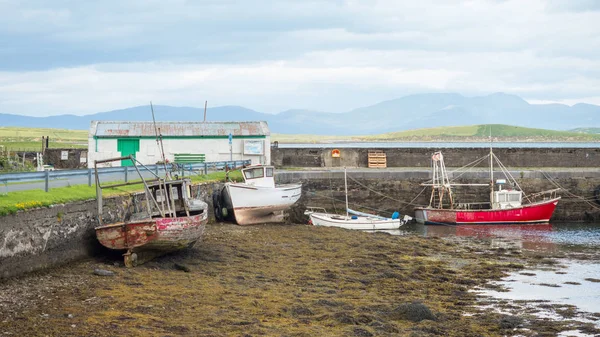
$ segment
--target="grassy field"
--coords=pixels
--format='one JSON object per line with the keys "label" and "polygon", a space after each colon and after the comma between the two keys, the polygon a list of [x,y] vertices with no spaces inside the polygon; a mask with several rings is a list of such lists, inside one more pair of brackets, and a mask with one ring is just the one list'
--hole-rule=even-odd
{"label": "grassy field", "polygon": [[[283,134],[275,133],[271,134],[271,140],[283,143],[316,143],[376,141],[487,141],[491,131],[494,140],[507,141],[600,141],[600,128],[594,128],[579,129],[568,131],[560,131],[520,127],[507,125],[495,124],[493,125],[479,125],[427,128],[372,135],[338,136],[298,134]],[[50,129],[38,128],[0,127],[0,145],[11,151],[41,151],[41,136],[50,136],[50,148],[87,148],[88,131],[83,130]]]}
{"label": "grassy field", "polygon": [[8,127],[0,127],[0,146],[4,146],[5,150],[16,151],[41,151],[42,141],[42,136],[46,136],[50,138],[49,145],[50,148],[83,148],[87,147],[88,130],[72,130],[62,129],[40,128]]}
{"label": "grassy field", "polygon": [[479,139],[483,140],[488,139],[491,134],[494,139],[529,141],[600,141],[600,135],[574,132],[549,130],[544,129],[528,128],[507,125],[496,124],[492,125],[477,125],[453,127],[444,127],[421,129],[388,133],[378,135],[359,137],[363,140],[411,140],[415,141],[438,140],[472,140]]}
{"label": "grassy field", "polygon": [[[92,186],[82,185],[73,186],[50,189],[48,193],[41,190],[33,190],[10,192],[4,195],[0,195],[0,216],[17,213],[17,211],[39,207],[47,207],[51,205],[83,200],[94,199],[96,195],[95,185]],[[131,185],[108,189],[104,190],[104,196],[111,196],[143,191],[143,185]],[[191,178],[192,182],[196,183],[200,183],[225,180],[225,172],[215,172],[205,175],[198,175]],[[230,171],[229,178],[235,181],[243,181],[240,170]],[[110,183],[102,183],[106,185]]]}
{"label": "grassy field", "polygon": [[551,130],[519,127],[507,125],[495,124],[491,125],[479,125],[427,128],[380,134],[376,135],[356,136],[330,136],[308,135],[292,135],[272,134],[272,141],[278,141],[284,143],[312,143],[342,141],[461,141],[487,141],[490,134],[490,128],[494,140],[511,141],[600,141],[600,134]]}
{"label": "grassy field", "polygon": [[569,131],[573,132],[580,133],[597,134],[600,134],[600,128],[596,128],[592,127],[593,128],[579,128],[571,130]]}

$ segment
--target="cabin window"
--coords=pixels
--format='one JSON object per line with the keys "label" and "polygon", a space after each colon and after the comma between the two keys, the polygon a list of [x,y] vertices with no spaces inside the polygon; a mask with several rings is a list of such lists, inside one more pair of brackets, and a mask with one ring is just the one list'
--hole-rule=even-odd
{"label": "cabin window", "polygon": [[506,194],[498,194],[498,202],[504,202],[508,201],[506,199]]}
{"label": "cabin window", "polygon": [[248,169],[244,171],[245,178],[248,179],[263,178],[264,176],[264,172],[263,168],[254,168],[252,169]]}
{"label": "cabin window", "polygon": [[273,177],[273,168],[266,168],[266,177]]}
{"label": "cabin window", "polygon": [[510,194],[509,197],[509,201],[520,201],[520,195],[518,194]]}

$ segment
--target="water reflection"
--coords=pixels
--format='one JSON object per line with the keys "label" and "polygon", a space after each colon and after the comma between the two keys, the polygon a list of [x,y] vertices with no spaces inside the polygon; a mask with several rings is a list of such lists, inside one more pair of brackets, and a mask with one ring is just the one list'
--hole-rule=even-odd
{"label": "water reflection", "polygon": [[454,226],[432,225],[424,225],[415,223],[403,227],[403,231],[414,232],[427,236],[448,237],[448,236],[471,237],[490,240],[493,246],[508,248],[512,247],[547,252],[565,250],[569,251],[592,248],[600,246],[600,223],[566,223],[519,225],[458,225]]}

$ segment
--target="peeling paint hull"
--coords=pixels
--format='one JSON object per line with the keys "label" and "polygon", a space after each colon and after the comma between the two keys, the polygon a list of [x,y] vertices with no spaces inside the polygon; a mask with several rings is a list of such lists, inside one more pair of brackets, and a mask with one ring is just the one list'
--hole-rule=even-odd
{"label": "peeling paint hull", "polygon": [[95,228],[97,238],[102,245],[110,249],[138,251],[147,250],[172,251],[184,248],[201,239],[208,219],[206,211],[201,214],[186,217],[164,218],[158,218],[148,219],[126,223],[118,223]]}

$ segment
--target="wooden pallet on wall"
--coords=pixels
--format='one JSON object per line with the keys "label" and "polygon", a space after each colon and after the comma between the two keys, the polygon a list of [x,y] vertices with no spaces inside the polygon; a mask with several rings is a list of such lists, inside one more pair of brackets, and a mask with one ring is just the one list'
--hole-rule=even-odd
{"label": "wooden pallet on wall", "polygon": [[385,152],[381,150],[369,150],[368,155],[368,167],[371,168],[386,168],[387,166],[387,160]]}

